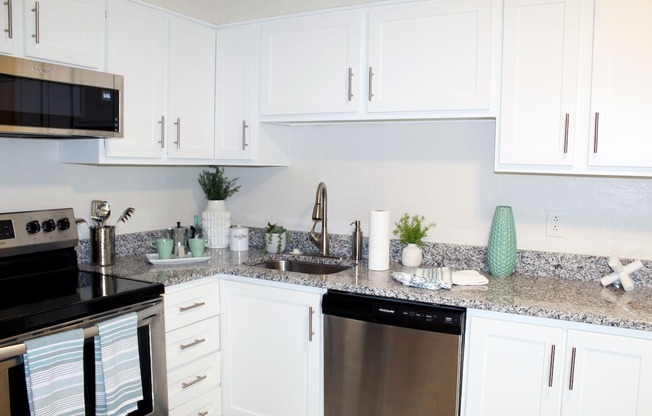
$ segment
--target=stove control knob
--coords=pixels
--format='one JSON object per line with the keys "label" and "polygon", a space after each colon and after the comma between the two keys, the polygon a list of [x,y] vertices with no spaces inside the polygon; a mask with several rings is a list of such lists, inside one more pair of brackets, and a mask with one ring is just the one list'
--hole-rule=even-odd
{"label": "stove control knob", "polygon": [[56,228],[56,224],[54,220],[55,219],[49,219],[42,222],[42,228],[44,232],[51,232],[55,230]]}
{"label": "stove control knob", "polygon": [[29,235],[30,234],[34,234],[39,232],[41,228],[40,223],[36,220],[35,220],[28,222],[26,225],[26,229]]}
{"label": "stove control knob", "polygon": [[66,217],[62,218],[57,221],[57,228],[60,230],[66,230],[70,228],[70,222],[68,218]]}

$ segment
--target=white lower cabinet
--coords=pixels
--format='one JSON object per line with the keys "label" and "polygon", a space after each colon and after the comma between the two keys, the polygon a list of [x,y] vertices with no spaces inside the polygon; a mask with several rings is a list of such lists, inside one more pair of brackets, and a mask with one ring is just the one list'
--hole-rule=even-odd
{"label": "white lower cabinet", "polygon": [[468,416],[551,415],[590,416],[643,416],[652,414],[652,396],[648,393],[652,385],[652,336],[644,332],[489,312],[469,310],[466,342],[463,397],[463,414]]}
{"label": "white lower cabinet", "polygon": [[166,287],[165,300],[166,351],[168,394],[167,400],[170,415],[219,415],[221,404],[221,366],[219,300],[217,277],[209,277],[188,283]]}
{"label": "white lower cabinet", "polygon": [[318,416],[322,414],[322,340],[321,289],[242,278],[220,280],[221,331],[223,362],[223,416],[272,416]]}

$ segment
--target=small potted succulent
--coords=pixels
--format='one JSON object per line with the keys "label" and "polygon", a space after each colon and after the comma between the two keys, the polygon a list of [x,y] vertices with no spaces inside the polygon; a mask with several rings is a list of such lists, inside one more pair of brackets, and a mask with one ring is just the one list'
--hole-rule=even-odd
{"label": "small potted succulent", "polygon": [[408,245],[402,249],[401,263],[407,267],[417,267],[421,264],[423,257],[422,249],[419,247],[423,242],[423,238],[427,236],[427,233],[430,228],[435,226],[435,223],[431,223],[425,224],[425,217],[418,215],[411,216],[406,212],[395,224],[394,234],[398,236],[401,243]]}
{"label": "small potted succulent", "polygon": [[276,224],[272,224],[268,222],[266,227],[264,231],[264,236],[263,241],[264,249],[269,253],[273,253],[280,254],[285,250],[287,241],[289,240],[289,234],[288,230],[284,227]]}

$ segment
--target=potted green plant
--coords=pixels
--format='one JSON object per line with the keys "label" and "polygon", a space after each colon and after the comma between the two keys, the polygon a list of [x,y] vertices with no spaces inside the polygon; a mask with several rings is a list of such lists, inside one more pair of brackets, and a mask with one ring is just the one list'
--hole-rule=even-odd
{"label": "potted green plant", "polygon": [[263,238],[264,249],[269,253],[273,253],[280,254],[285,250],[286,244],[290,237],[288,230],[284,227],[276,224],[272,224],[268,222],[266,227],[264,231],[264,240]]}
{"label": "potted green plant", "polygon": [[417,267],[421,264],[423,257],[421,246],[423,242],[423,238],[427,236],[428,230],[436,225],[435,223],[425,223],[425,217],[421,215],[417,215],[411,216],[406,212],[395,224],[394,234],[398,236],[401,243],[408,245],[402,249],[401,262],[405,267]]}
{"label": "potted green plant", "polygon": [[240,187],[237,183],[238,178],[230,179],[224,175],[224,168],[216,166],[212,166],[213,171],[207,170],[202,171],[199,176],[198,182],[208,200],[206,208],[202,213],[202,224],[209,246],[213,248],[224,248],[229,246],[229,230],[231,225],[230,214],[225,205],[225,200],[239,191]]}

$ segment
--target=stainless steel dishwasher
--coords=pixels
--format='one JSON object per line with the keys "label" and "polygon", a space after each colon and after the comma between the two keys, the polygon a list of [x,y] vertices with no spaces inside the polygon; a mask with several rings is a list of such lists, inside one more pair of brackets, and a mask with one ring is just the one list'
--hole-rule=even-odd
{"label": "stainless steel dishwasher", "polygon": [[457,416],[459,412],[464,327],[466,310],[462,308],[438,306],[424,303],[410,302],[335,291],[329,291],[323,298],[325,356],[324,361],[325,384],[324,388],[325,416]]}

